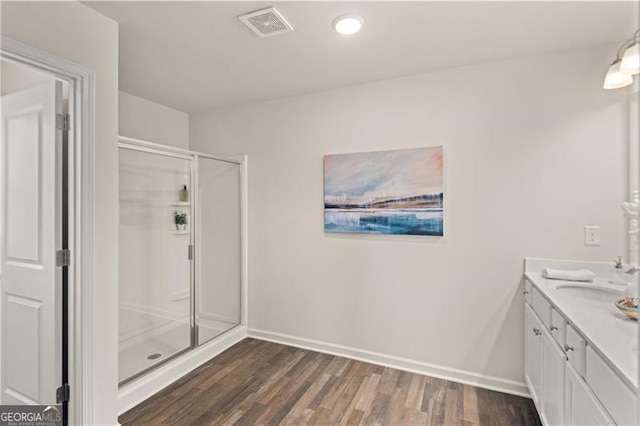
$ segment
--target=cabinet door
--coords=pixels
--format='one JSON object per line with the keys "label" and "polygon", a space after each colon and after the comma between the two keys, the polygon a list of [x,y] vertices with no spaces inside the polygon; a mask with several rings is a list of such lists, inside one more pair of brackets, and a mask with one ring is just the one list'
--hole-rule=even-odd
{"label": "cabinet door", "polygon": [[592,392],[582,378],[576,371],[571,364],[567,363],[565,371],[565,380],[566,384],[565,393],[565,419],[564,423],[567,425],[608,425],[615,424]]}
{"label": "cabinet door", "polygon": [[566,356],[550,333],[544,330],[542,336],[542,364],[543,368],[542,377],[542,382],[541,407],[547,425],[562,425],[564,421],[564,396],[565,388],[564,384],[565,378]]}
{"label": "cabinet door", "polygon": [[527,304],[525,307],[525,377],[530,389],[531,396],[538,410],[541,411],[540,399],[542,392],[542,334],[543,326],[530,306]]}

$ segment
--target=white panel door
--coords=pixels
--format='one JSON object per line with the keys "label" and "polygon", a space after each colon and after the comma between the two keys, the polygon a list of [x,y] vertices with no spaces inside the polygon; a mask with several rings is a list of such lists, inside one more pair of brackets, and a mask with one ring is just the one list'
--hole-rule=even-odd
{"label": "white panel door", "polygon": [[56,129],[56,115],[62,113],[61,82],[52,81],[45,84],[3,96],[0,103],[1,121],[0,177],[1,181],[0,235],[1,245],[0,317],[1,323],[0,354],[1,398],[1,404],[50,404],[56,401],[56,389],[61,383],[61,274],[55,263],[55,253],[61,242],[61,206],[60,187],[62,132]]}

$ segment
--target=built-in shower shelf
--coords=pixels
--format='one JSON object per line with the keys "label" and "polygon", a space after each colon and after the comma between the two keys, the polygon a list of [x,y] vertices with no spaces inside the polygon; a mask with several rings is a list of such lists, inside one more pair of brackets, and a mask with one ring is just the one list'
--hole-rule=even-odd
{"label": "built-in shower shelf", "polygon": [[168,205],[172,206],[183,207],[187,207],[191,205],[191,203],[189,202],[178,202],[176,203],[171,203]]}
{"label": "built-in shower shelf", "polygon": [[175,231],[171,232],[171,235],[188,235],[190,234],[190,230],[181,230],[179,231]]}

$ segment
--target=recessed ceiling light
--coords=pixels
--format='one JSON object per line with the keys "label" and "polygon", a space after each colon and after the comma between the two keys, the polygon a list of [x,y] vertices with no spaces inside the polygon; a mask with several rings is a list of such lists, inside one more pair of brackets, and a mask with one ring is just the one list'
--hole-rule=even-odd
{"label": "recessed ceiling light", "polygon": [[332,25],[335,31],[343,35],[349,35],[354,34],[360,31],[364,22],[363,18],[357,15],[352,14],[348,15],[341,15],[334,19]]}

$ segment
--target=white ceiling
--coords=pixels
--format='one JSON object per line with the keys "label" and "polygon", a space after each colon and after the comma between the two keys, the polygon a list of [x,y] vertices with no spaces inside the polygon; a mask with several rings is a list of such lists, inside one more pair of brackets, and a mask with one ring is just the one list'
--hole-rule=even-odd
{"label": "white ceiling", "polygon": [[[637,26],[636,3],[628,1],[580,2],[255,2],[107,2],[85,2],[84,4],[120,22],[120,88],[127,92],[187,112],[193,112],[227,105],[264,100],[426,72],[433,70],[610,43],[618,44],[631,37]],[[263,39],[258,38],[239,22],[238,15],[274,4],[295,28],[293,32]],[[345,37],[335,33],[330,25],[336,15],[356,12],[366,21],[360,34]],[[603,73],[609,64],[602,63]]]}

